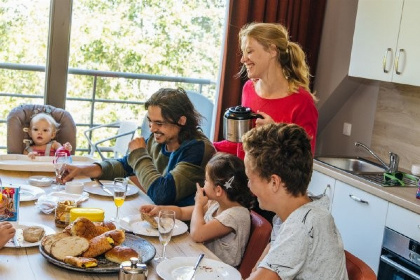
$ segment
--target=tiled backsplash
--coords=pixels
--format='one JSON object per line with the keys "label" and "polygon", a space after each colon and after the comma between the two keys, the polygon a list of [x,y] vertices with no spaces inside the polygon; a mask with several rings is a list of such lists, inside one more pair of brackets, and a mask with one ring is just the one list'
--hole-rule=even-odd
{"label": "tiled backsplash", "polygon": [[420,163],[420,87],[389,83],[381,83],[378,98],[375,116],[371,147],[379,156],[388,162],[389,155],[389,151],[396,153],[400,156],[400,167],[405,169],[410,170],[413,163]]}

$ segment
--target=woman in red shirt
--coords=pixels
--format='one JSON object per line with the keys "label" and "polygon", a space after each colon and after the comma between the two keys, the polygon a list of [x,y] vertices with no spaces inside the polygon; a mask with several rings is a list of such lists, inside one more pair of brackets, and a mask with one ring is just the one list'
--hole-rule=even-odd
{"label": "woman in red shirt", "polygon": [[[290,41],[286,28],[282,24],[266,23],[252,23],[244,26],[240,31],[239,37],[242,53],[241,61],[243,65],[238,77],[246,74],[249,79],[245,84],[242,93],[242,106],[249,107],[252,111],[257,112],[265,118],[256,120],[256,126],[277,122],[293,123],[303,127],[311,139],[311,148],[314,155],[317,129],[318,112],[315,106],[316,97],[309,90],[309,68],[306,62],[305,54],[298,44]],[[234,154],[243,159],[244,155],[241,144],[225,141],[213,143],[217,150]]]}

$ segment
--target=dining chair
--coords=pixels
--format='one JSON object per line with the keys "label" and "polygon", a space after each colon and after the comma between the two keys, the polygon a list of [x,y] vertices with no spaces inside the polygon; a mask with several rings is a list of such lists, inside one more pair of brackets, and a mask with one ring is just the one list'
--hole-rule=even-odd
{"label": "dining chair", "polygon": [[242,261],[238,268],[239,272],[240,272],[243,279],[246,279],[250,275],[253,268],[257,262],[270,240],[272,228],[271,224],[263,217],[251,209],[251,230],[249,239],[243,256]]}
{"label": "dining chair", "polygon": [[349,252],[345,250],[346,264],[348,275],[349,280],[376,280],[377,278],[374,272],[367,264],[357,257],[353,255]]}
{"label": "dining chair", "polygon": [[[133,121],[119,121],[108,124],[105,124],[96,126],[86,130],[84,134],[90,146],[90,151],[89,155],[93,157],[96,151],[102,160],[109,159],[105,155],[105,153],[109,153],[113,154],[113,158],[118,158],[127,154],[128,150],[128,144],[133,138],[138,128],[137,122]],[[96,135],[104,135],[102,134],[110,135],[111,131],[115,131],[116,129],[116,134],[111,136],[101,139]],[[95,141],[94,139],[100,139]]]}
{"label": "dining chair", "polygon": [[[213,111],[214,105],[212,101],[205,96],[197,92],[191,91],[186,91],[188,96],[195,108],[203,117],[203,119],[200,127],[205,135],[210,139],[211,135],[211,130],[213,122],[212,120],[213,116]],[[148,138],[151,134],[148,123],[147,117],[144,117],[141,127],[141,134],[144,138]]]}
{"label": "dining chair", "polygon": [[25,104],[14,108],[10,111],[7,117],[7,154],[22,154],[30,138],[27,132],[29,127],[30,121],[33,115],[40,113],[46,113],[51,115],[60,125],[55,140],[62,144],[68,142],[73,146],[71,153],[74,154],[76,149],[76,125],[70,113],[63,109],[48,105]]}

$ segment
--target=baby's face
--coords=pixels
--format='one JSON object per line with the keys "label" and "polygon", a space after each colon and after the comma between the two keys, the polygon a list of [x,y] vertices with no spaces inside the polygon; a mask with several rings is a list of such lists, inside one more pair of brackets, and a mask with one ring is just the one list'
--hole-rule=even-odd
{"label": "baby's face", "polygon": [[35,145],[39,145],[38,146],[47,144],[49,142],[55,137],[55,129],[45,120],[40,120],[32,124],[32,126],[30,130],[30,135]]}

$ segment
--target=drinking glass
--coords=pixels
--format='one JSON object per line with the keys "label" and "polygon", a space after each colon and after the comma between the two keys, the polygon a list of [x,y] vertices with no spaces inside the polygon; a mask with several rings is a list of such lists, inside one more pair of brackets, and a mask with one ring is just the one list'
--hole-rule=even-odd
{"label": "drinking glass", "polygon": [[170,242],[175,223],[175,212],[171,210],[162,210],[159,212],[158,225],[159,239],[161,244],[163,245],[162,255],[160,257],[156,258],[154,259],[159,262],[163,260],[167,259],[166,254],[166,247],[169,242]]}
{"label": "drinking glass", "polygon": [[69,163],[69,159],[66,152],[59,152],[55,154],[53,162],[54,163],[56,178],[56,185],[52,188],[55,190],[61,190],[61,185],[64,185],[62,181],[62,178],[65,172],[66,167],[65,169],[67,163]]}
{"label": "drinking glass", "polygon": [[115,221],[117,227],[119,227],[119,209],[123,204],[124,203],[128,187],[128,179],[126,178],[121,178],[119,177],[114,179],[114,186],[113,190],[114,198],[114,202],[117,208],[116,215],[113,221]]}

